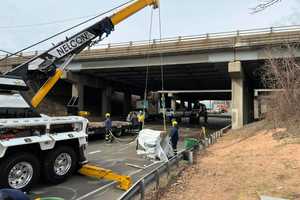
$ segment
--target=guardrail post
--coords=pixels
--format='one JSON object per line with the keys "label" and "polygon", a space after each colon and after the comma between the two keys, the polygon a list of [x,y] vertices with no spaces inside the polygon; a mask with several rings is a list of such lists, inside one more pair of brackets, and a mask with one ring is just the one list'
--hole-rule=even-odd
{"label": "guardrail post", "polygon": [[211,138],[212,137],[208,136],[208,146],[212,144]]}
{"label": "guardrail post", "polygon": [[140,199],[143,200],[144,200],[145,194],[145,180],[142,180],[140,183]]}
{"label": "guardrail post", "polygon": [[188,151],[188,161],[191,166],[193,163],[193,151]]}
{"label": "guardrail post", "polygon": [[159,198],[160,183],[159,171],[157,169],[155,173],[156,185],[156,199],[158,200]]}
{"label": "guardrail post", "polygon": [[204,149],[204,145],[202,140],[199,140],[199,151],[203,150]]}
{"label": "guardrail post", "polygon": [[169,180],[170,172],[170,167],[169,162],[166,162],[167,178],[167,180]]}
{"label": "guardrail post", "polygon": [[204,146],[206,149],[209,145],[209,140],[210,139],[206,138],[204,140]]}
{"label": "guardrail post", "polygon": [[274,27],[270,27],[270,33],[273,33],[274,31]]}
{"label": "guardrail post", "polygon": [[209,33],[206,34],[206,39],[209,39]]}

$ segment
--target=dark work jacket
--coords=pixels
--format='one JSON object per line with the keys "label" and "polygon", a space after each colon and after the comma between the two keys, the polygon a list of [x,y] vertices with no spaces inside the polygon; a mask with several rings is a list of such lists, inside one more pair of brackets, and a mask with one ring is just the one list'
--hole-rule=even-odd
{"label": "dark work jacket", "polygon": [[175,142],[177,142],[179,138],[179,132],[177,127],[172,127],[170,132],[171,140]]}
{"label": "dark work jacket", "polygon": [[105,121],[105,128],[108,130],[112,129],[112,122],[110,118],[107,118]]}

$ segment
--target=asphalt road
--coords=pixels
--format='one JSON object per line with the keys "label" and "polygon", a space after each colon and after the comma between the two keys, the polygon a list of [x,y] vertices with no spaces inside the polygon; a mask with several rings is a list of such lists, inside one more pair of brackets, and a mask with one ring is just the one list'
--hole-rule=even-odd
{"label": "asphalt road", "polygon": [[[110,169],[121,174],[132,176],[133,181],[137,180],[159,165],[161,163],[148,160],[136,154],[136,141],[128,142],[128,141],[134,139],[134,136],[127,135],[120,138],[123,140],[128,140],[125,142],[116,141],[113,143],[108,144],[100,137],[92,137],[89,139],[88,152],[88,158],[91,163],[98,165],[104,168]],[[92,200],[96,199],[109,200],[116,199],[121,196],[124,191],[116,188],[116,184],[110,181],[95,179],[76,174],[63,183],[58,185],[48,185],[41,183],[31,191],[30,196],[33,199],[39,197],[60,197],[66,200],[82,200],[87,199]],[[209,118],[209,133],[220,129],[230,123],[230,119],[219,118]],[[200,129],[199,125],[188,125],[182,124],[181,129],[185,131],[197,131]],[[145,128],[150,128],[158,130],[162,128],[162,125],[154,124],[147,124]],[[133,165],[142,167],[146,169],[143,169],[131,166]],[[183,148],[183,144],[179,144],[181,150]]]}

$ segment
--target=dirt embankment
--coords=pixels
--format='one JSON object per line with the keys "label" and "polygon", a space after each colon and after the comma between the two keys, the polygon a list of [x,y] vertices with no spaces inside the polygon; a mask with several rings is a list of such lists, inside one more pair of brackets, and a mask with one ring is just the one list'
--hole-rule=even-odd
{"label": "dirt embankment", "polygon": [[206,151],[199,153],[196,164],[192,167],[184,171],[182,175],[169,188],[161,197],[162,200],[188,200],[192,199],[209,200],[257,200],[260,195],[267,195],[291,199],[300,199],[300,140],[296,138],[287,138],[279,140],[275,136],[285,131],[285,129],[264,129],[262,123],[260,122],[238,131],[231,131],[214,145],[208,148]]}

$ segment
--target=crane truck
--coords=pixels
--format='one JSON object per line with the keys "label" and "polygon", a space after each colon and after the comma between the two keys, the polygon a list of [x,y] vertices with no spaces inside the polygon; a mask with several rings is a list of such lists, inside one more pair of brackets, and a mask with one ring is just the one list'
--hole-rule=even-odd
{"label": "crane truck", "polygon": [[[48,50],[30,59],[24,63],[12,69],[0,76],[0,184],[0,188],[11,188],[23,190],[29,190],[41,177],[48,182],[54,184],[62,182],[87,163],[86,153],[87,145],[87,134],[88,120],[82,117],[78,116],[51,117],[38,113],[36,109],[47,94],[60,78],[73,58],[87,47],[102,39],[113,31],[115,26],[135,13],[148,6],[152,6],[156,9],[159,4],[158,0],[135,0],[128,5],[123,7],[113,15],[105,18],[88,27],[76,34],[55,45]],[[24,93],[29,89],[28,82],[37,80],[38,79],[47,80],[30,101],[24,97]]]}

